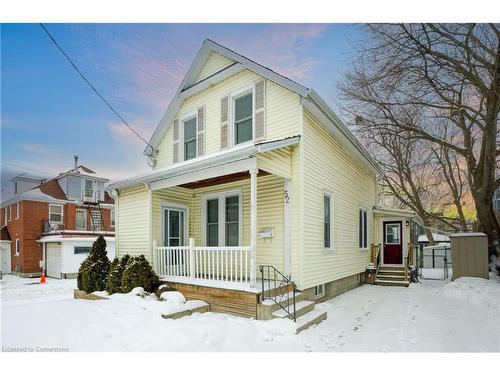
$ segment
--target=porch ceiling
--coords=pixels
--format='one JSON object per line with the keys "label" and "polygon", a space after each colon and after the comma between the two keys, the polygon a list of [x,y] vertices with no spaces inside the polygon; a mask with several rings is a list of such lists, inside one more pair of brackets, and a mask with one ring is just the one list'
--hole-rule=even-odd
{"label": "porch ceiling", "polygon": [[[239,172],[207,179],[202,180],[183,184],[179,185],[180,187],[190,189],[196,189],[208,187],[233,182],[249,179],[250,175],[247,170],[243,172]],[[258,170],[258,177],[263,176],[271,174],[263,170]]]}

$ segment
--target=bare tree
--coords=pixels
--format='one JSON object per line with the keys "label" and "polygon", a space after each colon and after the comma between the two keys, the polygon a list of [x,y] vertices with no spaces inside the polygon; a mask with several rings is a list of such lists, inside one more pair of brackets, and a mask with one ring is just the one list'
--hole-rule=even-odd
{"label": "bare tree", "polygon": [[[364,120],[365,125],[380,129],[387,135],[424,140],[438,145],[444,150],[452,151],[465,160],[468,181],[479,221],[497,255],[500,254],[500,230],[492,205],[492,198],[495,190],[500,184],[500,178],[495,176],[495,167],[500,154],[499,141],[500,81],[500,24],[398,24],[394,25],[367,25],[369,38],[362,43],[357,59],[340,88],[344,94],[353,104],[350,109],[355,118]],[[443,131],[443,126],[448,128],[454,139]]]}

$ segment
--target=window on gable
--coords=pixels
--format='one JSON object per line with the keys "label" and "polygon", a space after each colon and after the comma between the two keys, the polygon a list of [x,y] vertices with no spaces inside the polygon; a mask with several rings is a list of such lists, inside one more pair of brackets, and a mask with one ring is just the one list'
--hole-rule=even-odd
{"label": "window on gable", "polygon": [[49,207],[49,221],[55,223],[62,224],[63,222],[63,207],[62,205],[50,204]]}
{"label": "window on gable", "polygon": [[332,245],[331,243],[332,221],[332,197],[328,194],[323,194],[324,216],[324,221],[323,225],[324,227],[323,232],[324,230],[324,249],[331,249]]}
{"label": "window on gable", "polygon": [[359,212],[359,247],[363,249],[367,249],[367,225],[368,227],[367,218],[367,211],[364,209],[360,209]]}
{"label": "window on gable", "polygon": [[234,138],[235,144],[243,143],[249,141],[253,139],[252,128],[252,101],[252,93],[250,92],[234,99]]}
{"label": "window on gable", "polygon": [[196,116],[183,122],[184,128],[184,160],[188,160],[196,158],[197,154],[197,121]]}
{"label": "window on gable", "polygon": [[85,180],[84,185],[84,201],[92,201],[93,195],[93,180]]}

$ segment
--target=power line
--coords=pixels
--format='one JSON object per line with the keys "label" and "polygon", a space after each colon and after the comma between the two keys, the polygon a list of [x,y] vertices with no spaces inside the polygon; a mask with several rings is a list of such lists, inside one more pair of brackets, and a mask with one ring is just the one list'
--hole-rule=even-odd
{"label": "power line", "polygon": [[153,146],[145,139],[130,125],[127,122],[99,92],[89,80],[85,76],[79,69],[76,65],[55,39],[47,29],[41,22],[40,25],[51,40],[58,49],[64,56],[69,62],[76,71],[81,77],[90,87],[93,91],[108,107],[136,136],[144,142],[150,147],[152,152],[154,151]]}

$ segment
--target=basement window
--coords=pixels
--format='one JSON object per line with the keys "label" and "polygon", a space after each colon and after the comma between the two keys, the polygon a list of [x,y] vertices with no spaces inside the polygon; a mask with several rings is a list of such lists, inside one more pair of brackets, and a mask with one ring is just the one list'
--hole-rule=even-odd
{"label": "basement window", "polygon": [[314,295],[316,299],[320,298],[325,296],[325,284],[321,284],[317,286],[315,286],[315,290]]}

